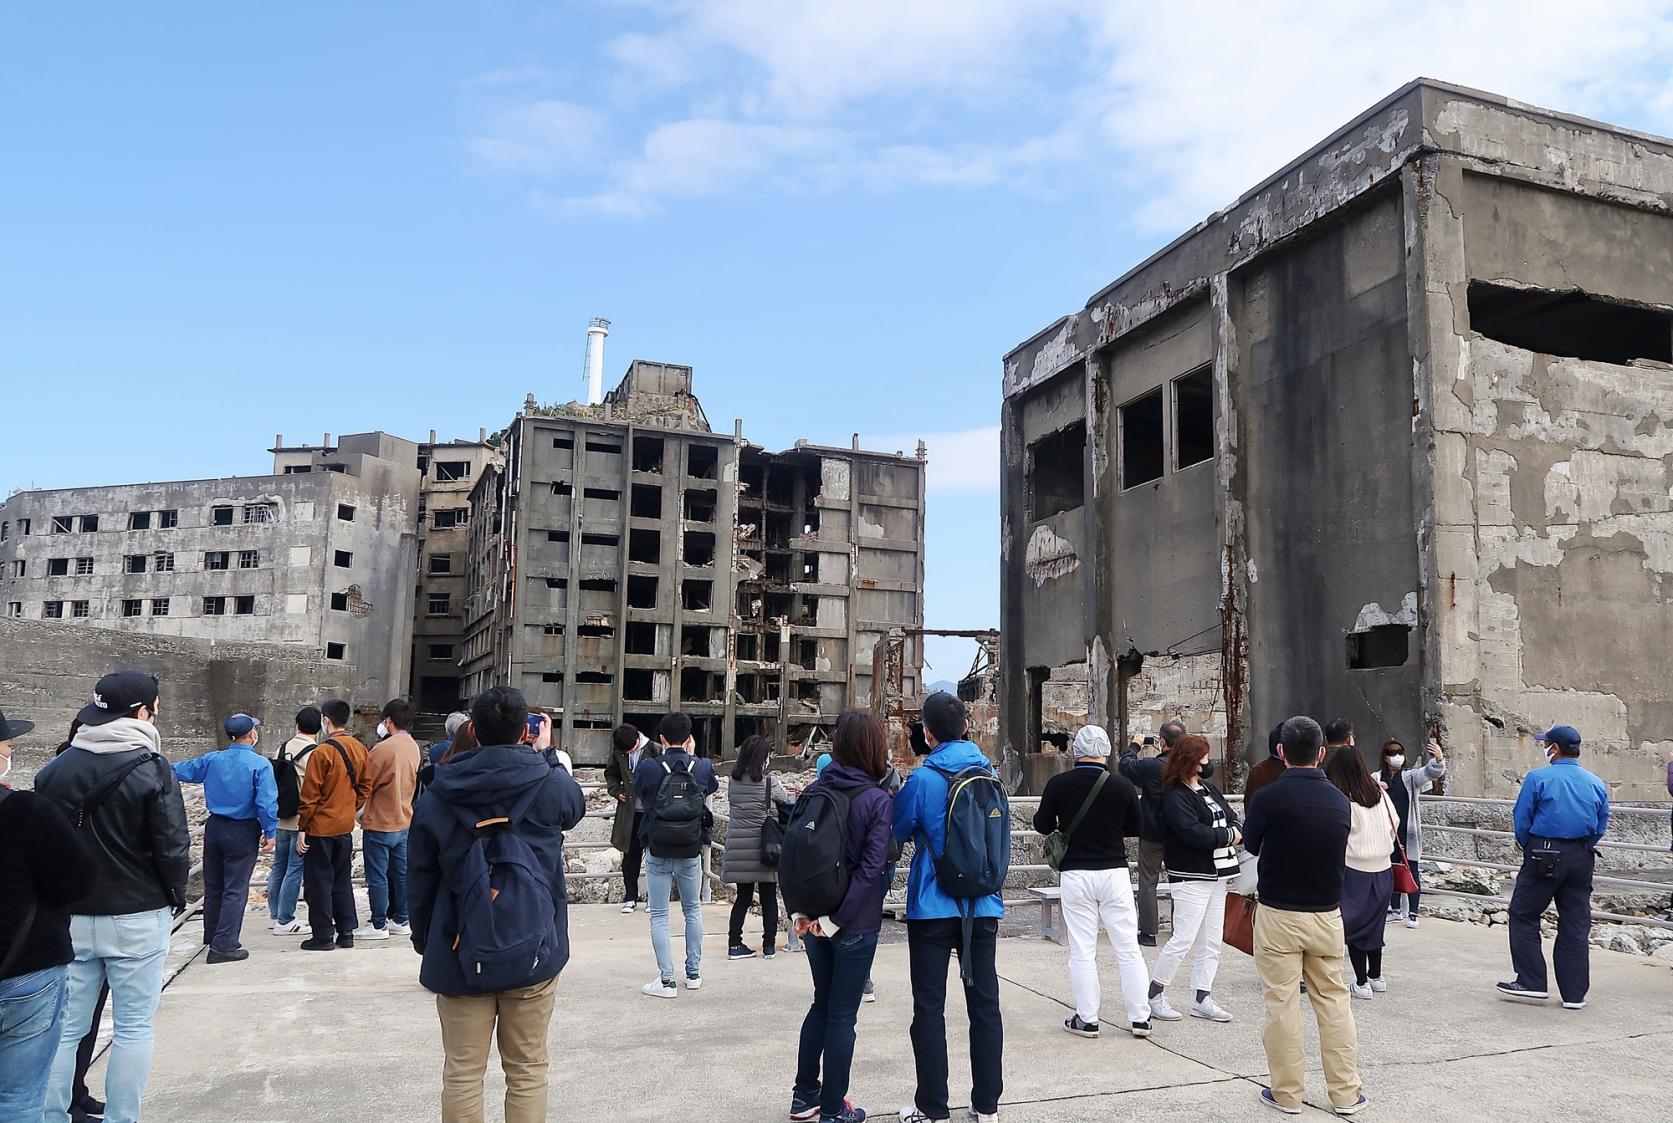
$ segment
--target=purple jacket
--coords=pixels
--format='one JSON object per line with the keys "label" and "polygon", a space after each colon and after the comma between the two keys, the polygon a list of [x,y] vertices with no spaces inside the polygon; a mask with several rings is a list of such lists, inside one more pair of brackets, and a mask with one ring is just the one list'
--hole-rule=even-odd
{"label": "purple jacket", "polygon": [[833,761],[815,782],[844,792],[850,799],[847,838],[847,855],[851,876],[847,896],[830,918],[843,934],[878,933],[881,927],[882,906],[886,888],[883,873],[892,826],[892,802],[876,781],[862,771]]}
{"label": "purple jacket", "polygon": [[1670,760],[1667,767],[1667,787],[1670,795],[1673,795],[1673,760]]}

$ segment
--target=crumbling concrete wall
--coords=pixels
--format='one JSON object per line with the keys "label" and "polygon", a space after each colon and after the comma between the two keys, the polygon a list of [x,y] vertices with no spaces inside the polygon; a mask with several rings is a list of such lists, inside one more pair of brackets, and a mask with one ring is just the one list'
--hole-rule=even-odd
{"label": "crumbling concrete wall", "polygon": [[160,720],[165,752],[174,760],[192,757],[221,743],[225,717],[245,711],[265,721],[268,739],[289,735],[296,710],[331,697],[343,697],[367,714],[368,729],[385,700],[381,690],[370,695],[352,665],[322,659],[312,651],[274,644],[234,643],[84,627],[65,622],[0,619],[0,704],[8,715],[35,721],[37,730],[16,742],[17,779],[23,783],[63,739],[76,712],[87,704],[98,676],[117,669],[138,668],[156,675],[161,683]]}
{"label": "crumbling concrete wall", "polygon": [[1221,676],[1220,653],[1213,652],[1194,656],[1146,658],[1141,671],[1127,679],[1127,723],[1125,740],[1153,733],[1166,721],[1179,720],[1193,732],[1207,736],[1219,756],[1224,752],[1227,718]]}

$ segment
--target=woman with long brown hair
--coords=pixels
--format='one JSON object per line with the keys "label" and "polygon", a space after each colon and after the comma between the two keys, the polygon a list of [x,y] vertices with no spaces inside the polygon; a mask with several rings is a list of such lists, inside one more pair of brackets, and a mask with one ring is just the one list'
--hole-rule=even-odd
{"label": "woman with long brown hair", "polygon": [[850,872],[849,889],[840,906],[826,917],[795,916],[795,929],[802,935],[814,986],[813,1001],[802,1025],[790,1113],[791,1119],[857,1123],[866,1116],[847,1102],[858,1009],[875,954],[885,890],[884,867],[893,822],[891,801],[879,784],[888,770],[887,734],[879,718],[862,711],[848,711],[840,717],[833,734],[832,761],[802,798],[827,787],[848,801],[845,861]]}
{"label": "woman with long brown hair", "polygon": [[1392,853],[1395,844],[1396,826],[1395,810],[1381,784],[1372,777],[1359,750],[1350,744],[1335,751],[1324,769],[1327,778],[1349,798],[1351,816],[1341,906],[1344,936],[1355,977],[1349,991],[1355,999],[1368,999],[1387,988],[1382,976],[1386,908],[1392,894]]}
{"label": "woman with long brown hair", "polygon": [[1149,994],[1152,1018],[1173,1022],[1183,1018],[1163,994],[1186,955],[1193,952],[1191,1016],[1224,1023],[1233,1017],[1215,1002],[1211,993],[1222,943],[1226,895],[1229,882],[1239,869],[1235,846],[1241,841],[1238,818],[1221,791],[1207,780],[1215,772],[1209,742],[1197,734],[1178,739],[1164,757],[1163,794],[1159,817],[1163,833],[1163,855],[1173,903],[1173,934],[1154,963]]}

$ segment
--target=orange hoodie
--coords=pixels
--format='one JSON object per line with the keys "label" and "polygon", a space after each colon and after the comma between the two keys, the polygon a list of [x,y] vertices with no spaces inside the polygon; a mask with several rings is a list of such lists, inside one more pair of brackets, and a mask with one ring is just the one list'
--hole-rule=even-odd
{"label": "orange hoodie", "polygon": [[[367,750],[358,740],[344,731],[333,735],[309,752],[300,794],[298,817],[300,830],[307,836],[328,837],[352,834],[356,814],[370,796],[372,779]],[[341,745],[344,753],[338,752],[331,742]]]}

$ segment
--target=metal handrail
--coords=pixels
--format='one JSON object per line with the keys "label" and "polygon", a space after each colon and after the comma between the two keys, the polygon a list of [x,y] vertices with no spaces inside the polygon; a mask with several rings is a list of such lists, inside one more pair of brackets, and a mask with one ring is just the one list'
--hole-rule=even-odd
{"label": "metal handrail", "polygon": [[[1493,837],[1514,840],[1514,832],[1478,828],[1469,828],[1438,824],[1424,823],[1421,829],[1426,832],[1435,831],[1485,837]],[[1669,848],[1661,846],[1635,843],[1616,842],[1605,839],[1593,844],[1597,847],[1649,853],[1664,854],[1669,853]]]}

